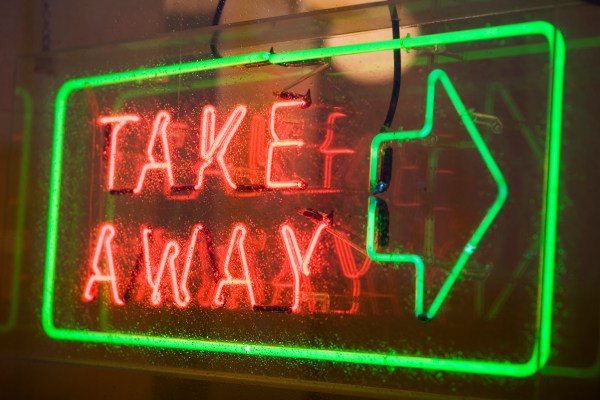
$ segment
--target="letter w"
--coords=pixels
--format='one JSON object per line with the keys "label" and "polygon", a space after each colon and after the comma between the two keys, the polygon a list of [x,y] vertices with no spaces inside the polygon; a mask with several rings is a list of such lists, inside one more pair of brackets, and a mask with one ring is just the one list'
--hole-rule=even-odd
{"label": "letter w", "polygon": [[171,283],[173,291],[174,302],[179,307],[185,307],[189,304],[191,297],[187,286],[187,282],[193,257],[198,234],[203,229],[203,225],[194,225],[188,245],[188,248],[181,277],[178,280],[175,262],[180,252],[180,247],[178,243],[172,240],[165,245],[157,272],[153,275],[153,269],[150,259],[150,250],[149,241],[152,231],[150,228],[144,228],[142,233],[144,250],[144,258],[145,262],[147,279],[152,289],[151,300],[152,304],[158,305],[162,302],[160,290],[161,283],[165,268],[168,262],[171,278]]}

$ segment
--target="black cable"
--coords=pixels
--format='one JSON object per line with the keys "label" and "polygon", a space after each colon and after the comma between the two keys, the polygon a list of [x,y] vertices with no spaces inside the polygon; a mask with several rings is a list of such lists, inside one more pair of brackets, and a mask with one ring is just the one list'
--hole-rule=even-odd
{"label": "black cable", "polygon": [[[392,91],[387,114],[383,124],[382,131],[388,131],[393,121],[397,107],[401,84],[401,49],[396,49],[393,51],[394,67]],[[388,147],[383,150],[383,162],[382,162],[378,181],[373,193],[378,194],[387,190],[391,182],[393,158],[393,151],[391,147]],[[396,6],[390,4],[388,7],[390,14],[393,39],[400,39],[400,26]]]}
{"label": "black cable", "polygon": [[[212,26],[216,26],[220,24],[221,15],[222,15],[226,0],[219,0],[215,13],[212,20]],[[211,51],[214,58],[222,58],[222,57],[216,46],[219,36],[219,31],[215,31],[212,36],[210,46]]]}
{"label": "black cable", "polygon": [[[401,49],[396,49],[393,51],[394,65],[394,70],[392,91],[387,114],[383,126],[383,130],[388,130],[392,124],[397,106],[401,85]],[[400,39],[400,26],[396,6],[392,4],[388,6],[391,20],[393,39]]]}

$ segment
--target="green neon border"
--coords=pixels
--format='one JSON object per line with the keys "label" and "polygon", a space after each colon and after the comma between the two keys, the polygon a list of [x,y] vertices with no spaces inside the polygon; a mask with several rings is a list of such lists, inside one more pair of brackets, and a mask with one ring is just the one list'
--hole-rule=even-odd
{"label": "green neon border", "polygon": [[[503,26],[468,30],[353,45],[305,50],[276,54],[265,52],[158,67],[69,80],[62,85],[58,92],[55,105],[55,118],[50,181],[47,238],[42,315],[42,322],[45,332],[54,339],[126,345],[130,345],[280,357],[366,364],[394,367],[402,367],[519,377],[532,375],[547,362],[550,349],[552,302],[558,187],[565,52],[563,35],[549,23],[538,21]],[[427,46],[513,37],[524,35],[543,35],[548,42],[551,62],[551,98],[549,122],[549,142],[544,221],[544,245],[542,263],[542,281],[539,322],[540,330],[530,359],[524,363],[448,359],[353,351],[343,351],[296,347],[285,347],[273,345],[172,338],[58,328],[54,325],[53,316],[54,287],[60,199],[64,129],[67,99],[71,93],[86,87],[96,87],[135,81],[145,79],[255,63],[268,62],[274,64],[361,53],[398,49],[409,49]]]}

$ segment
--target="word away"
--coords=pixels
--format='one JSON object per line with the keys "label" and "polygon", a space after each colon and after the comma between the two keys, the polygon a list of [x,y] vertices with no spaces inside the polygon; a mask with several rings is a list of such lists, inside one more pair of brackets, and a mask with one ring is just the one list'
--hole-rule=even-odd
{"label": "word away", "polygon": [[[130,193],[136,195],[142,193],[147,175],[150,171],[161,172],[171,190],[184,189],[198,191],[203,188],[206,170],[211,166],[220,171],[227,186],[235,190],[244,190],[235,183],[225,159],[229,146],[240,127],[248,112],[247,106],[237,104],[217,133],[216,127],[217,111],[211,104],[203,107],[200,128],[200,160],[195,172],[196,178],[194,183],[189,185],[176,184],[173,172],[173,166],[167,131],[172,118],[167,111],[159,111],[155,118],[146,150],[145,161],[137,180],[135,187],[129,189],[115,188],[115,176],[117,168],[117,152],[120,132],[126,125],[140,122],[139,115],[127,115],[107,116],[99,118],[99,123],[109,127],[110,152],[108,156],[108,167],[107,188],[112,193]],[[268,190],[297,190],[306,188],[306,183],[300,179],[278,180],[273,177],[273,168],[274,152],[287,148],[302,148],[306,144],[304,140],[298,138],[282,139],[276,128],[279,110],[286,108],[307,108],[310,104],[305,99],[277,102],[272,105],[269,120],[270,139],[268,146],[264,182],[259,187]],[[329,148],[333,138],[333,125],[336,119],[346,115],[339,113],[331,113],[328,119],[328,127],[325,139],[319,149],[325,158],[324,187],[329,187],[331,183],[332,158],[337,155],[354,153],[353,149],[333,149]]]}
{"label": "word away", "polygon": [[[209,236],[203,225],[198,224],[193,227],[184,254],[179,243],[173,240],[168,241],[164,247],[158,265],[154,265],[151,258],[150,239],[153,231],[145,226],[141,232],[143,247],[143,263],[146,281],[150,290],[150,303],[159,306],[164,298],[160,290],[166,286],[163,282],[167,268],[171,290],[171,295],[176,306],[184,308],[190,304],[192,298],[188,286],[188,280],[193,265],[200,266],[197,248],[200,235]],[[222,307],[225,303],[224,293],[226,288],[236,286],[245,289],[249,303],[254,310],[257,306],[254,287],[257,278],[251,276],[245,242],[248,230],[244,224],[239,223],[232,229],[222,268],[216,270],[216,285],[211,296],[211,306]],[[86,282],[83,297],[86,303],[95,299],[99,283],[109,284],[113,304],[121,306],[125,304],[122,287],[120,289],[118,276],[123,275],[123,270],[116,265],[113,250],[113,240],[117,232],[113,225],[107,223],[101,227],[97,236],[90,275]],[[295,312],[299,310],[301,298],[301,276],[308,277],[311,273],[310,265],[323,232],[329,227],[329,222],[325,221],[317,224],[304,251],[301,251],[295,231],[289,223],[281,225],[279,232],[287,257],[287,264],[291,270],[292,280],[292,304],[271,306],[278,310]],[[336,243],[345,276],[355,280],[363,276],[372,262],[367,257],[359,272],[349,246]],[[236,251],[240,265],[232,269],[232,260]],[[211,237],[204,237],[209,243]]]}

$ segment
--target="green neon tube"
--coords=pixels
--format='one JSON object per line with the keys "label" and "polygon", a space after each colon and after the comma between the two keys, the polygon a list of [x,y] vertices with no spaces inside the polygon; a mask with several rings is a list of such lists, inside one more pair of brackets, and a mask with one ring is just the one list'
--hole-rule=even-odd
{"label": "green neon tube", "polygon": [[[363,44],[271,54],[267,52],[122,72],[98,76],[80,78],[68,81],[58,91],[56,101],[51,173],[42,315],[42,324],[47,334],[55,339],[196,350],[267,356],[321,360],[389,366],[520,377],[534,374],[545,362],[550,346],[555,239],[547,239],[556,233],[556,206],[560,137],[560,113],[562,109],[562,92],[564,61],[564,42],[561,35],[551,24],[544,22],[525,23]],[[551,47],[551,63],[552,101],[549,133],[551,137],[548,160],[547,199],[545,210],[544,260],[540,267],[543,274],[539,323],[540,335],[532,349],[532,354],[528,361],[520,363],[410,356],[388,353],[281,346],[266,344],[245,344],[197,339],[168,338],[116,332],[102,332],[56,327],[53,316],[56,257],[61,189],[62,153],[68,97],[74,91],[89,87],[111,85],[139,80],[254,63],[269,62],[275,64],[319,58],[402,48],[410,49],[425,46],[514,37],[525,35],[543,35]],[[455,267],[457,272],[441,290],[428,312],[435,315],[459,273],[501,207],[505,195],[499,185],[498,197],[465,248]],[[498,185],[502,176],[482,141],[473,139]],[[451,97],[461,101],[443,72],[439,70],[430,79],[440,80]],[[424,274],[424,265],[417,255],[396,255],[417,268],[417,274]],[[474,127],[469,128],[468,113],[458,111],[470,134]],[[415,290],[418,295],[424,289],[417,283]],[[423,134],[428,127],[427,122],[418,134]],[[422,305],[424,299],[416,297],[416,303]],[[433,113],[433,96],[428,110]],[[383,254],[382,259],[395,256]]]}
{"label": "green neon tube", "polygon": [[525,122],[525,118],[519,109],[516,103],[505,86],[497,82],[492,84],[486,94],[486,101],[485,99],[486,108],[485,112],[489,114],[494,113],[494,97],[497,93],[507,108],[510,114],[519,124],[519,129],[522,135],[539,164],[540,168],[544,162],[541,148],[535,140],[534,135]]}
{"label": "green neon tube", "polygon": [[52,337],[59,339],[112,344],[144,346],[177,349],[205,351],[261,356],[294,358],[376,365],[384,365],[392,367],[402,367],[432,369],[459,372],[467,371],[473,373],[524,377],[536,372],[536,360],[532,358],[524,364],[514,364],[498,362],[444,359],[410,356],[396,356],[383,354],[354,351],[332,350],[326,350],[297,347],[288,347],[273,345],[260,345],[249,343],[211,341],[205,340],[194,340],[154,336],[149,336],[121,333],[110,333],[55,329],[46,332]]}
{"label": "green neon tube", "polygon": [[553,299],[557,225],[560,162],[560,150],[561,142],[565,60],[566,54],[564,37],[561,32],[555,29],[547,35],[550,51],[550,76],[549,80],[550,94],[547,133],[549,140],[547,152],[547,168],[545,205],[543,233],[543,254],[540,265],[542,279],[541,300],[542,305],[539,325],[540,329],[540,366],[544,366],[547,362],[550,354],[551,342],[552,303]]}
{"label": "green neon tube", "polygon": [[324,48],[313,49],[279,53],[270,55],[269,61],[274,64],[286,63],[348,55],[399,49],[411,49],[442,44],[452,44],[464,42],[470,42],[528,35],[543,35],[550,41],[555,29],[551,24],[541,21],[530,22],[500,26],[436,34],[383,41]]}

